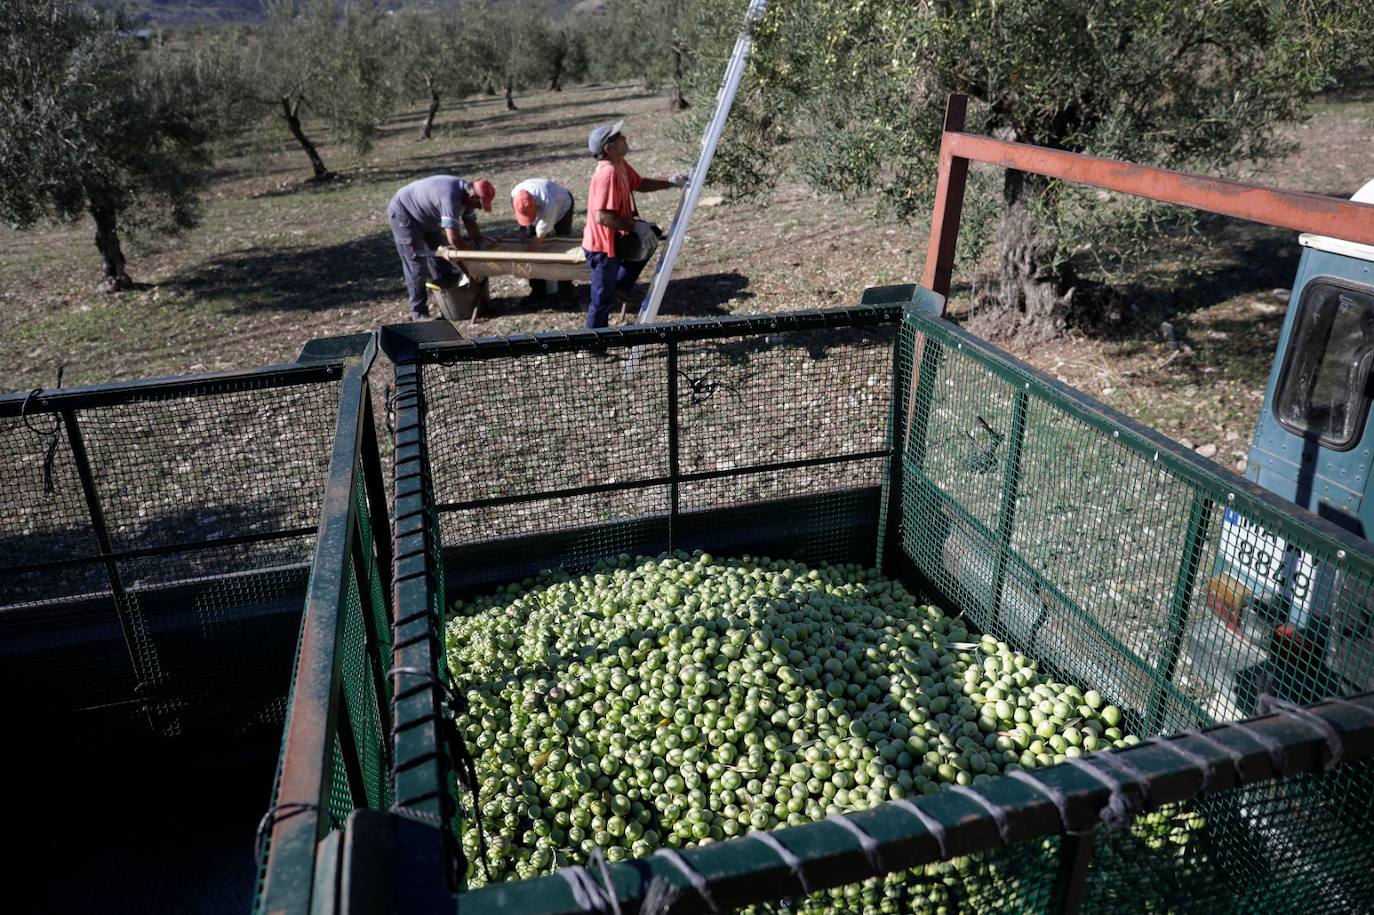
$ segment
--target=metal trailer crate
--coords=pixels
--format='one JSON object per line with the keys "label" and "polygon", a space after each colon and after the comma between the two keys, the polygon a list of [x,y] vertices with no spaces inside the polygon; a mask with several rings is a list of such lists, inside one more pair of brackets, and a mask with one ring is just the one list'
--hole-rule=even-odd
{"label": "metal trailer crate", "polygon": [[272,801],[257,830],[259,881],[253,910],[261,912],[308,911],[313,893],[319,906],[336,891],[337,872],[331,861],[344,820],[356,809],[387,809],[392,799],[390,728],[392,627],[394,620],[390,588],[392,561],[389,515],[368,373],[376,349],[375,334],[364,359],[349,371],[341,385],[337,429],[333,439],[322,498],[321,518],[315,543]]}
{"label": "metal trailer crate", "polygon": [[[1196,583],[1218,544],[1216,514],[1230,510],[1335,566],[1346,586],[1337,599],[1362,605],[1374,575],[1374,554],[1366,544],[1254,487],[939,319],[940,298],[915,286],[870,290],[865,307],[834,312],[402,346],[391,331],[397,370],[395,644],[392,763],[395,815],[361,810],[320,845],[337,883],[311,903],[319,910],[583,912],[599,909],[559,876],[461,891],[466,866],[457,839],[472,790],[457,778],[467,751],[455,729],[441,638],[447,599],[490,590],[546,567],[585,568],[600,557],[681,547],[874,564],[1086,688],[1096,688],[1121,705],[1138,733],[1185,735],[1099,756],[1123,761],[1089,770],[1069,764],[1034,771],[1033,784],[1014,777],[848,816],[872,841],[827,822],[775,832],[785,852],[747,837],[685,851],[686,872],[662,856],[614,865],[610,884],[630,912],[656,877],[680,889],[674,913],[802,897],[800,878],[812,890],[978,853],[958,866],[983,895],[954,900],[956,910],[1353,911],[1366,906],[1374,880],[1368,698],[1279,714],[1195,736],[1218,721],[1187,675],[1194,658],[1182,634],[1189,620],[1209,626],[1214,648],[1232,637]],[[1146,854],[1132,831],[1093,829],[1104,809],[1120,818],[1160,807],[1201,815],[1207,825],[1195,855],[1163,859]],[[1374,667],[1367,657],[1358,678],[1268,683],[1279,704],[1371,689]]]}
{"label": "metal trailer crate", "polygon": [[[1374,555],[1367,544],[1214,466],[942,321],[968,164],[982,161],[1307,231],[1334,232],[1367,214],[1349,204],[964,135],[958,98],[947,121],[925,285],[868,291],[862,310],[453,342],[440,326],[385,331],[398,372],[391,813],[360,809],[318,845],[330,877],[310,902],[319,911],[639,911],[655,882],[678,892],[672,912],[723,910],[753,903],[795,912],[805,893],[903,870],[907,884],[945,888],[909,908],[957,911],[1360,911],[1370,909],[1374,830],[1369,752],[1370,600]],[[802,559],[869,562],[1082,687],[1098,689],[1125,708],[1130,730],[1161,736],[1131,749],[1099,754],[818,823],[618,864],[599,877],[584,870],[465,891],[461,836],[478,805],[464,736],[453,725],[463,689],[449,686],[443,647],[446,601],[517,582],[541,568],[583,569],[603,557],[689,546]],[[1262,663],[1227,612],[1233,594],[1207,577],[1221,558],[1278,556],[1239,574],[1282,577],[1280,596],[1320,587],[1331,625],[1320,638],[1269,644]],[[1186,855],[1150,856],[1142,809],[1203,825]],[[900,310],[900,334],[849,347],[834,329],[860,323],[889,328]],[[1300,577],[1313,561],[1326,570],[1318,584]],[[1333,692],[1349,697],[1301,706]]]}
{"label": "metal trailer crate", "polygon": [[6,694],[10,741],[4,767],[18,791],[9,808],[26,824],[23,849],[6,859],[15,911],[88,911],[109,906],[241,911],[253,896],[253,829],[269,797],[321,507],[320,501],[344,378],[367,371],[370,334],[312,341],[294,363],[260,369],[76,388],[43,389],[0,397],[0,679]]}

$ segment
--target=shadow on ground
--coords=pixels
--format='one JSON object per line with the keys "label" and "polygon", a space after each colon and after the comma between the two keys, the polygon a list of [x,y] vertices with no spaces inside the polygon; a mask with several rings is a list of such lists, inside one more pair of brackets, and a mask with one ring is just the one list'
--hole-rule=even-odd
{"label": "shadow on ground", "polygon": [[234,311],[272,310],[277,311],[318,312],[402,294],[401,269],[390,233],[376,233],[336,245],[282,249],[257,246],[223,254],[170,278],[164,285],[198,298],[222,298],[230,301]]}
{"label": "shadow on ground", "polygon": [[1300,253],[1296,237],[1291,231],[1219,217],[1204,216],[1191,243],[1206,246],[1198,268],[1177,271],[1164,283],[1130,284],[1122,292],[1137,304],[1137,310],[1146,315],[1186,314],[1205,309],[1232,298],[1289,287],[1294,277]]}

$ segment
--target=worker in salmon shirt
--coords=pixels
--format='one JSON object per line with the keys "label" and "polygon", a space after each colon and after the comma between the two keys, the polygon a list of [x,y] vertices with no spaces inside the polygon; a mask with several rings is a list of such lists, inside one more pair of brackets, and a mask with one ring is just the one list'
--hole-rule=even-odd
{"label": "worker in salmon shirt", "polygon": [[589,151],[598,161],[590,183],[588,198],[588,216],[582,243],[590,272],[591,294],[586,323],[587,328],[606,327],[617,294],[628,301],[630,292],[652,253],[657,240],[648,223],[638,219],[633,197],[633,191],[649,192],[686,187],[688,176],[680,173],[666,179],[641,177],[625,159],[630,147],[623,134],[624,120],[594,128],[589,135]]}

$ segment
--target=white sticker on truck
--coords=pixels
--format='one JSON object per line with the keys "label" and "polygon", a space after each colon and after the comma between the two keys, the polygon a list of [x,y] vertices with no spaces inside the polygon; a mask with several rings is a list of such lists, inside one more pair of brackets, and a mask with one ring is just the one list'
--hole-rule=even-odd
{"label": "white sticker on truck", "polygon": [[1290,607],[1289,623],[1300,627],[1307,622],[1317,579],[1318,564],[1305,552],[1229,508],[1224,513],[1222,534],[1218,552],[1218,567],[1233,576],[1258,595],[1276,595]]}

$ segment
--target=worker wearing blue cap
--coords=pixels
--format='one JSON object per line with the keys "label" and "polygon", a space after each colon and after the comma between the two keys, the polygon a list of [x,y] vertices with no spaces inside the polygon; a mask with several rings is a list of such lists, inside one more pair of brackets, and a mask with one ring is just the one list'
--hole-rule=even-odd
{"label": "worker wearing blue cap", "polygon": [[627,297],[652,252],[656,240],[647,223],[637,219],[633,191],[653,192],[686,185],[689,176],[681,173],[666,179],[642,178],[625,159],[629,146],[623,134],[624,120],[594,128],[589,135],[588,148],[598,162],[590,183],[588,198],[588,216],[582,244],[591,275],[591,295],[586,324],[588,328],[606,327],[617,292]]}

